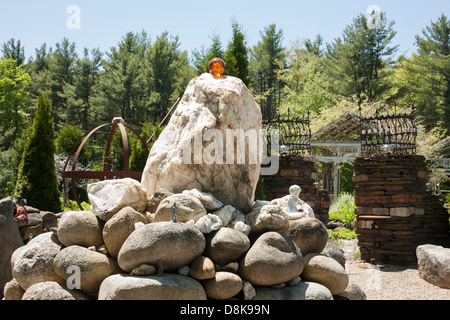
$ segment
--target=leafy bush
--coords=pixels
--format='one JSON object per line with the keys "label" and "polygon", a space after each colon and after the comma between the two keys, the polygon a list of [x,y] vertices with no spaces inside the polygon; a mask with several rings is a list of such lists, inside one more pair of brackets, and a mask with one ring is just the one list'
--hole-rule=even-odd
{"label": "leafy bush", "polygon": [[329,211],[329,219],[334,220],[341,221],[345,225],[346,225],[356,220],[355,207],[355,195],[345,192],[340,194],[336,200],[331,204]]}
{"label": "leafy bush", "polygon": [[328,233],[328,237],[331,239],[338,239],[338,238],[342,239],[346,239],[350,240],[356,238],[357,236],[356,232],[355,230],[345,229],[337,231],[331,230],[332,229],[327,229]]}
{"label": "leafy bush", "polygon": [[[76,211],[81,210],[75,200],[69,200],[68,202],[64,203],[63,211]],[[91,204],[84,201],[82,201],[81,204],[84,210],[87,211],[93,211]],[[62,199],[61,197],[61,201],[62,203]]]}

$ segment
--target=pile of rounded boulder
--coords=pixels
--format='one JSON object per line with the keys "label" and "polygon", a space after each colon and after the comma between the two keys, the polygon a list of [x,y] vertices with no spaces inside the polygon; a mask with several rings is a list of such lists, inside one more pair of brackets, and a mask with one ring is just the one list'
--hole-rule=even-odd
{"label": "pile of rounded boulder", "polygon": [[[93,204],[93,211],[66,211],[59,220],[57,229],[37,236],[12,254],[11,261],[13,279],[5,285],[4,294],[6,300],[82,300],[86,299],[111,300],[207,300],[241,299],[246,300],[302,300],[365,299],[365,295],[357,285],[349,283],[343,251],[329,240],[325,225],[317,219],[308,217],[290,220],[282,206],[256,200],[251,211],[244,214],[230,205],[224,205],[210,194],[194,189],[175,194],[162,189],[151,196],[126,197],[132,201],[117,201],[105,195],[102,200],[95,199],[95,190],[91,189],[90,196]],[[117,204],[107,210],[101,208],[102,201]],[[145,193],[145,189],[131,188],[136,193]]]}

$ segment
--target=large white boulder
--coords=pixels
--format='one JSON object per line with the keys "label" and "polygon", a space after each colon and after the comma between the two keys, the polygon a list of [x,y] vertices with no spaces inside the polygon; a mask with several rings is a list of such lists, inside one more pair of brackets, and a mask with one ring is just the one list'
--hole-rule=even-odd
{"label": "large white boulder", "polygon": [[[206,73],[191,80],[178,106],[167,125],[153,146],[148,158],[141,181],[149,195],[164,188],[175,194],[194,189],[211,194],[222,203],[232,205],[237,209],[245,212],[250,209],[254,198],[254,193],[260,172],[261,158],[258,146],[262,119],[261,111],[252,94],[241,80],[231,76],[216,77]],[[234,133],[244,138],[243,140],[233,138]],[[246,139],[245,135],[251,138]]]}
{"label": "large white boulder", "polygon": [[130,178],[123,178],[125,179],[106,180],[91,184],[89,184],[87,188],[88,196],[94,212],[101,219],[105,221],[109,220],[112,216],[123,208],[128,206],[139,212],[143,212],[146,210],[148,203],[148,195],[146,191],[138,181]]}

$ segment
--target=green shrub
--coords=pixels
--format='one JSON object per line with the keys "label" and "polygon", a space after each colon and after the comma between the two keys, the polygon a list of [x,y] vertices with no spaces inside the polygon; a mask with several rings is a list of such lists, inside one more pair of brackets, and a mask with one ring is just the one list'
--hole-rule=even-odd
{"label": "green shrub", "polygon": [[[64,204],[63,211],[76,211],[81,210],[75,200],[70,200]],[[83,206],[84,211],[93,211],[91,204],[84,201],[82,201],[81,204],[82,208]]]}
{"label": "green shrub", "polygon": [[331,204],[329,211],[329,219],[334,220],[341,221],[345,225],[346,225],[356,220],[355,207],[355,195],[345,192],[340,194],[336,200]]}
{"label": "green shrub", "polygon": [[337,231],[334,231],[330,229],[327,229],[328,233],[328,237],[331,239],[336,239],[340,238],[341,239],[346,239],[350,240],[356,238],[357,236],[356,232],[355,230],[345,229]]}
{"label": "green shrub", "polygon": [[55,160],[54,126],[52,116],[52,109],[49,100],[47,96],[40,96],[38,102],[38,107],[32,125],[29,129],[27,138],[18,171],[18,176],[14,193],[15,197],[20,195],[28,200],[28,204],[41,210],[56,212],[60,212],[62,208],[58,186],[57,174]]}

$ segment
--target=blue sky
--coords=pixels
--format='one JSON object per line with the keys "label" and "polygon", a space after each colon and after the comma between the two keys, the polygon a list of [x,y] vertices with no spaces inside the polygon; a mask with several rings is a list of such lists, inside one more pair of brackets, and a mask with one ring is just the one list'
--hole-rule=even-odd
{"label": "blue sky", "polygon": [[[27,58],[34,55],[34,49],[45,43],[53,47],[65,37],[77,44],[77,49],[80,53],[83,47],[92,48],[99,48],[104,51],[117,44],[126,32],[145,30],[153,39],[166,30],[172,35],[178,35],[181,43],[181,49],[190,52],[203,46],[210,46],[212,33],[219,34],[224,45],[228,42],[231,36],[231,18],[233,17],[242,25],[247,37],[248,45],[253,46],[260,40],[260,31],[273,22],[284,31],[284,43],[287,47],[292,40],[313,38],[318,34],[323,35],[325,43],[331,43],[335,38],[340,36],[345,26],[351,24],[353,19],[359,14],[366,14],[368,6],[375,5],[387,14],[388,19],[395,21],[394,29],[398,32],[392,44],[400,46],[398,54],[410,54],[415,51],[415,35],[421,34],[422,29],[443,14],[450,16],[450,0],[369,0],[333,0],[298,1],[278,0],[269,0],[179,1],[170,0],[162,1],[149,1],[131,0],[126,1],[106,0],[0,0],[0,44],[12,38],[20,39],[25,48]],[[80,10],[80,29],[69,29],[66,23],[72,14],[65,12],[70,5],[76,5]]]}

